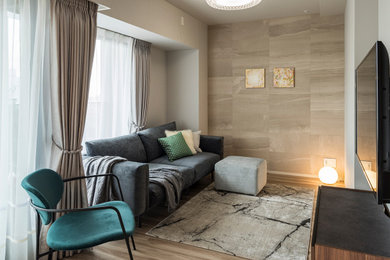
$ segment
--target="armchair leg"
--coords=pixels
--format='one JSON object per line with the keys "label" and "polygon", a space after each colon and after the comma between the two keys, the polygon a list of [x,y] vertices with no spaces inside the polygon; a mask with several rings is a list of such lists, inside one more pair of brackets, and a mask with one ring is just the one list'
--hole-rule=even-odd
{"label": "armchair leg", "polygon": [[52,260],[53,258],[53,251],[50,247],[49,250],[48,260]]}
{"label": "armchair leg", "polygon": [[136,248],[134,240],[133,235],[131,235],[132,245],[133,245],[133,249],[136,250]]}
{"label": "armchair leg", "polygon": [[128,251],[130,258],[130,260],[133,260],[133,258],[129,242],[129,238],[127,236],[125,239]]}
{"label": "armchair leg", "polygon": [[38,260],[39,260],[40,256],[39,247],[40,249],[40,232],[41,226],[39,213],[36,211],[37,218],[36,221],[36,255],[35,259]]}

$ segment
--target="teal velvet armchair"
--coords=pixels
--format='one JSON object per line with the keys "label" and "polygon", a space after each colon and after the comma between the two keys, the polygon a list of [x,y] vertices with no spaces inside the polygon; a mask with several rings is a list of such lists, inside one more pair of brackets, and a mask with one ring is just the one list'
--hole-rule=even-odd
{"label": "teal velvet armchair", "polygon": [[[134,250],[136,250],[133,235],[135,226],[133,213],[127,204],[123,200],[123,196],[119,180],[114,174],[106,174],[77,177],[63,180],[55,171],[48,169],[42,169],[32,173],[24,178],[21,184],[31,198],[30,203],[37,213],[36,234],[37,241],[36,254],[36,259],[46,255],[51,259],[52,253],[55,251],[76,250],[88,248],[107,242],[117,240],[124,239],[126,243],[130,259],[133,259],[128,237],[131,237]],[[62,196],[64,188],[64,183],[82,179],[106,176],[113,178],[117,181],[122,201],[112,201],[99,204],[86,208],[64,209],[55,209]],[[51,224],[46,238],[49,251],[44,253],[39,252],[39,236],[42,224],[46,225]],[[60,213],[58,212],[67,213],[56,220],[55,213]]]}

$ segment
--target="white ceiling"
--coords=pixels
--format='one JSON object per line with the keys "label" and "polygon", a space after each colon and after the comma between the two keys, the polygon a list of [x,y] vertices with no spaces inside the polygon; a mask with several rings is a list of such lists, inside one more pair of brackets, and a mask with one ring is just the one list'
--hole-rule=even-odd
{"label": "white ceiling", "polygon": [[310,13],[319,13],[322,15],[327,15],[340,14],[344,13],[345,5],[345,0],[264,0],[258,5],[250,9],[235,11],[224,11],[211,8],[204,0],[165,0],[173,5],[185,11],[196,18],[209,25],[242,22],[264,19],[303,15],[305,14],[305,10],[309,10]]}
{"label": "white ceiling", "polygon": [[173,50],[190,49],[190,47],[178,42],[168,38],[141,28],[127,23],[111,17],[98,12],[97,19],[97,25],[98,27],[113,31],[125,35],[146,41],[152,43],[154,47],[164,50],[168,51]]}

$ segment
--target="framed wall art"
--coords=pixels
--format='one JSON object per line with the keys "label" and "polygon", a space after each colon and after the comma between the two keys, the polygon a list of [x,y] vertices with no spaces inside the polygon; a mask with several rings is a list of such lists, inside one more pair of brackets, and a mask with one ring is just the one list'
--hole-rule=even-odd
{"label": "framed wall art", "polygon": [[264,88],[265,86],[265,69],[263,68],[259,68],[261,69],[246,69],[246,87],[247,89],[256,88]]}
{"label": "framed wall art", "polygon": [[286,67],[282,68],[278,67],[276,68],[274,68],[273,72],[274,78],[273,82],[273,86],[277,88],[291,88],[295,86],[295,68],[293,67]]}

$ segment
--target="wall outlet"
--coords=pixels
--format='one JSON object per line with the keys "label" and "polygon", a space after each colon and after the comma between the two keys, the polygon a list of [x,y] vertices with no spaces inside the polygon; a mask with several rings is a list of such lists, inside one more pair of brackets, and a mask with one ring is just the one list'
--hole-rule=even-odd
{"label": "wall outlet", "polygon": [[325,158],[324,161],[324,167],[329,167],[336,168],[336,159]]}
{"label": "wall outlet", "polygon": [[361,162],[364,169],[364,170],[369,171],[371,171],[372,167],[372,165],[370,161],[363,161]]}

